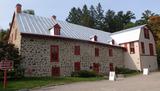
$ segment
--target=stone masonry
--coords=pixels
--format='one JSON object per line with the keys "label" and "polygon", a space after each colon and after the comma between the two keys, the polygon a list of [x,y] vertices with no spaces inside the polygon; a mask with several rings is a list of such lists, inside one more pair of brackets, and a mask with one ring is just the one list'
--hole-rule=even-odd
{"label": "stone masonry", "polygon": [[[31,37],[26,36],[22,36],[21,41],[21,49],[20,51],[22,55],[22,56],[26,57],[21,61],[22,63],[22,67],[26,68],[25,69],[25,76],[51,76],[51,68],[55,66],[58,67],[60,67],[60,75],[63,76],[70,76],[71,74],[74,70],[74,62],[80,62],[81,66],[81,70],[93,70],[89,68],[94,64],[92,63],[99,63],[100,65],[99,72],[103,74],[107,74],[109,71],[109,63],[113,63],[115,65],[113,66],[123,67],[124,65],[124,53],[122,48],[115,47],[102,44],[98,44],[89,42],[87,42],[76,40],[56,38],[42,38],[33,36]],[[58,45],[59,47],[59,62],[50,62],[50,46],[52,45]],[[74,55],[74,46],[75,46],[78,45],[80,46],[80,55]],[[108,48],[112,48],[113,50],[113,56],[111,57],[109,57]],[[97,57],[95,57],[95,48],[99,48],[99,56]]]}

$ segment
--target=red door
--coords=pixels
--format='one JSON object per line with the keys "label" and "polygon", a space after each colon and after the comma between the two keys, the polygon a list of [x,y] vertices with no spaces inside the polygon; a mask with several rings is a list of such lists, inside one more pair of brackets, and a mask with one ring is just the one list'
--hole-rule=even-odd
{"label": "red door", "polygon": [[110,63],[109,65],[110,71],[114,71],[113,63]]}
{"label": "red door", "polygon": [[52,76],[60,76],[60,67],[52,67]]}
{"label": "red door", "polygon": [[97,73],[99,73],[99,64],[97,63],[93,63],[93,70]]}
{"label": "red door", "polygon": [[74,70],[76,71],[80,71],[80,62],[75,62],[74,65]]}

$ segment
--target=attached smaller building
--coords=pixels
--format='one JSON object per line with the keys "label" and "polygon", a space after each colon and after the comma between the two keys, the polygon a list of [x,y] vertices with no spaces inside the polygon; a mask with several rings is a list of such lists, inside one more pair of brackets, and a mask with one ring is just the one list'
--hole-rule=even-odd
{"label": "attached smaller building", "polygon": [[143,25],[141,26],[140,26],[128,29],[113,33],[111,36],[116,42],[116,44],[120,44],[119,45],[126,48],[125,55],[124,54],[125,63],[125,67],[128,68],[136,70],[138,70],[142,71],[144,67],[145,68],[149,68],[150,71],[154,71],[158,69],[157,60],[157,56],[155,46],[155,41],[152,32],[145,26],[147,25]]}

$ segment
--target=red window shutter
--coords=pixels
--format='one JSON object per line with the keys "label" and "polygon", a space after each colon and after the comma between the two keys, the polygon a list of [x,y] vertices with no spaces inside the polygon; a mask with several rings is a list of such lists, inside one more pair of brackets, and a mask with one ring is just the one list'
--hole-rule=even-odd
{"label": "red window shutter", "polygon": [[76,55],[80,55],[80,46],[75,46],[74,53]]}
{"label": "red window shutter", "polygon": [[149,45],[150,55],[153,56],[154,54],[153,44],[149,43]]}
{"label": "red window shutter", "polygon": [[50,51],[50,58],[51,56],[50,61],[53,62],[59,62],[59,46],[57,45],[51,45],[51,51],[50,49],[51,53]]}
{"label": "red window shutter", "polygon": [[80,71],[81,70],[80,67],[80,62],[75,62],[74,65],[74,70],[76,71]]}
{"label": "red window shutter", "polygon": [[145,53],[145,49],[144,42],[141,42],[141,47],[143,55]]}
{"label": "red window shutter", "polygon": [[131,42],[130,45],[130,54],[134,54],[135,53],[134,42]]}
{"label": "red window shutter", "polygon": [[112,48],[109,48],[109,56],[112,57],[113,56],[113,52]]}
{"label": "red window shutter", "polygon": [[52,67],[52,71],[50,72],[52,72],[52,76],[60,76],[60,67]]}
{"label": "red window shutter", "polygon": [[95,56],[98,57],[99,55],[99,48],[95,48]]}

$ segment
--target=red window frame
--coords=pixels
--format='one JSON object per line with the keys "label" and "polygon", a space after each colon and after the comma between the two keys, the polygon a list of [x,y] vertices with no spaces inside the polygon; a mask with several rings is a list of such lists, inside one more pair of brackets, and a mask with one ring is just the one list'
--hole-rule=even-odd
{"label": "red window frame", "polygon": [[149,30],[146,28],[144,28],[144,37],[147,39],[149,39]]}
{"label": "red window frame", "polygon": [[80,62],[75,62],[74,65],[74,71],[76,71],[76,72],[81,70]]}
{"label": "red window frame", "polygon": [[50,52],[50,62],[59,62],[59,46],[57,45],[51,45]]}
{"label": "red window frame", "polygon": [[135,53],[134,42],[130,42],[130,54],[134,54]]}
{"label": "red window frame", "polygon": [[149,43],[149,46],[150,56],[153,56],[154,54],[153,44],[151,43]]}
{"label": "red window frame", "polygon": [[95,48],[95,57],[98,57],[99,55],[99,48]]}
{"label": "red window frame", "polygon": [[112,48],[109,48],[109,56],[112,57],[113,56],[113,52]]}
{"label": "red window frame", "polygon": [[80,46],[75,46],[74,51],[75,56],[76,55],[80,55]]}
{"label": "red window frame", "polygon": [[143,54],[145,54],[145,49],[144,42],[141,42],[141,49]]}

